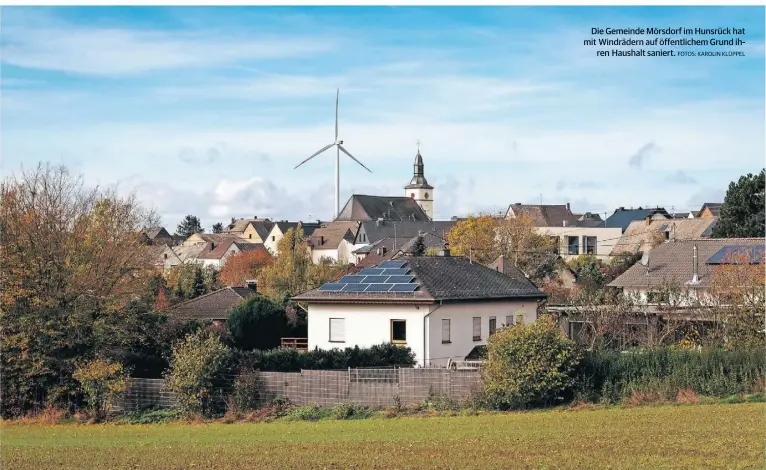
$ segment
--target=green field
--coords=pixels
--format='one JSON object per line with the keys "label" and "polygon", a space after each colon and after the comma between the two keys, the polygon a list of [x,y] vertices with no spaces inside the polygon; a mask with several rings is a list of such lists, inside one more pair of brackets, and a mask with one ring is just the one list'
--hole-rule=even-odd
{"label": "green field", "polygon": [[2,429],[2,469],[115,468],[168,469],[209,468],[232,469],[261,468],[414,468],[466,469],[557,468],[584,469],[595,468],[630,469],[765,468],[766,454],[764,450],[766,407],[762,402],[741,404],[656,406],[569,411],[563,410],[451,417],[377,419],[358,421],[284,422],[254,424],[83,425],[5,425]]}

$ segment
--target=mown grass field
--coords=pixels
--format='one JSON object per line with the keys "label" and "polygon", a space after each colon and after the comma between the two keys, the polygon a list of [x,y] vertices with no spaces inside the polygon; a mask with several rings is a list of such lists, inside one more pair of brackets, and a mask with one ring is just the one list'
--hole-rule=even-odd
{"label": "mown grass field", "polygon": [[82,425],[31,425],[7,424],[2,427],[2,469],[179,469],[320,468],[473,469],[546,468],[585,469],[595,468],[632,469],[766,468],[766,406],[763,402],[720,405],[678,405],[590,410],[565,410],[449,417],[379,419],[355,421],[285,422],[252,424]]}

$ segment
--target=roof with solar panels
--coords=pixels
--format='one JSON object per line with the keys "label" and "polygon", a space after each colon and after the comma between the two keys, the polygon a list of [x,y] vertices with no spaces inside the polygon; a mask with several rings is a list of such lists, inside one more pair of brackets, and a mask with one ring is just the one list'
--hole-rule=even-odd
{"label": "roof with solar panels", "polygon": [[314,290],[292,297],[297,301],[311,301],[337,303],[354,302],[374,303],[379,302],[430,302],[444,300],[465,300],[531,298],[541,299],[546,297],[537,287],[521,274],[517,276],[509,276],[462,257],[440,256],[420,256],[418,257],[406,257],[384,261],[373,267],[365,268],[358,272],[325,284]]}

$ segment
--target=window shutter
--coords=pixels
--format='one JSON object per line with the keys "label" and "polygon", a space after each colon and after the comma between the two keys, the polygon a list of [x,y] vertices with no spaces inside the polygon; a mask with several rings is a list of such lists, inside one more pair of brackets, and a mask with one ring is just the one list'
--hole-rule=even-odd
{"label": "window shutter", "polygon": [[450,342],[450,319],[442,319],[442,342]]}
{"label": "window shutter", "polygon": [[339,318],[330,318],[330,342],[345,342],[345,319]]}

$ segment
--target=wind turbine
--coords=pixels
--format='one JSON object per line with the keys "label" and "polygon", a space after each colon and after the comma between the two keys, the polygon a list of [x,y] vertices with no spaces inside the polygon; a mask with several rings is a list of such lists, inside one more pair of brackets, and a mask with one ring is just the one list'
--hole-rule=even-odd
{"label": "wind turbine", "polygon": [[297,165],[294,169],[296,169],[313,158],[324,152],[332,147],[336,147],[335,176],[335,203],[334,220],[339,214],[339,171],[340,167],[339,158],[340,152],[342,152],[368,171],[372,171],[363,164],[352,155],[342,146],[343,140],[338,140],[338,115],[339,93],[339,88],[336,93],[335,120],[335,140],[330,144],[325,146]]}

